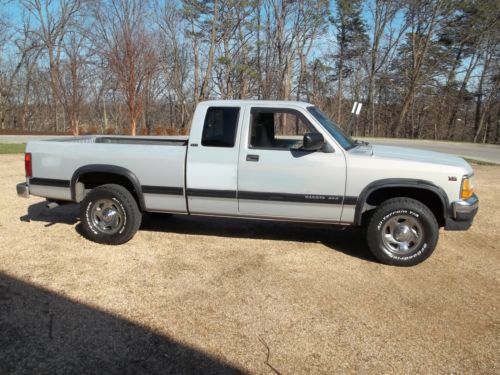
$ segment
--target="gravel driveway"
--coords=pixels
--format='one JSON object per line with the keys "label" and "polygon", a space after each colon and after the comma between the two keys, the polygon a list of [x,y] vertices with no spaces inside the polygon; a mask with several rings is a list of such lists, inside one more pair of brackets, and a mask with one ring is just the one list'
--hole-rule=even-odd
{"label": "gravel driveway", "polygon": [[46,210],[40,198],[25,200],[15,196],[15,184],[23,180],[22,155],[1,155],[0,160],[0,193],[3,199],[0,214],[0,373],[192,373],[375,373],[500,373],[500,367],[500,228],[500,166],[476,166],[476,180],[481,207],[472,229],[467,232],[442,232],[437,250],[426,262],[414,268],[395,268],[377,263],[366,248],[361,231],[226,219],[171,217],[148,218],[132,241],[119,247],[103,246],[88,241],[80,236],[75,205]]}

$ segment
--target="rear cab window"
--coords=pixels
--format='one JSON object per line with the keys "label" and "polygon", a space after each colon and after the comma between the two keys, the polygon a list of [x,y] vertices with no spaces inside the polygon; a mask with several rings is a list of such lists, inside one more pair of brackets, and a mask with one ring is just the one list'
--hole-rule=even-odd
{"label": "rear cab window", "polygon": [[231,148],[235,146],[239,115],[240,111],[240,107],[211,107],[207,109],[203,128],[201,144],[206,147],[222,147]]}

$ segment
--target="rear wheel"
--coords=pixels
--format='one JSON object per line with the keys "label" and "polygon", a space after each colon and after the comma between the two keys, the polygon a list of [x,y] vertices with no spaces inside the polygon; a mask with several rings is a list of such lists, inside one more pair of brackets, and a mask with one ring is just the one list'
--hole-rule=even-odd
{"label": "rear wheel", "polygon": [[418,264],[428,258],[434,250],[438,241],[439,229],[435,216],[428,207],[416,200],[409,198],[394,198],[386,201],[376,208],[368,224],[367,231],[367,237],[369,248],[378,260],[386,264],[401,266],[410,266]]}
{"label": "rear wheel", "polygon": [[136,201],[129,191],[120,185],[110,184],[106,184],[98,187],[89,192],[81,203],[80,210],[84,237],[98,243],[117,245],[125,243],[131,239],[140,227],[142,216]]}

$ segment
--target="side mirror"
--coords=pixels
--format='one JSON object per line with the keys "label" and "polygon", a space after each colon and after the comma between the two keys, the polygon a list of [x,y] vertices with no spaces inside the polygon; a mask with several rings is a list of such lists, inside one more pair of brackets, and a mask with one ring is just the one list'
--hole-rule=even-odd
{"label": "side mirror", "polygon": [[320,150],[324,143],[324,138],[322,134],[318,133],[306,133],[303,137],[303,145],[302,149],[308,151],[315,151]]}

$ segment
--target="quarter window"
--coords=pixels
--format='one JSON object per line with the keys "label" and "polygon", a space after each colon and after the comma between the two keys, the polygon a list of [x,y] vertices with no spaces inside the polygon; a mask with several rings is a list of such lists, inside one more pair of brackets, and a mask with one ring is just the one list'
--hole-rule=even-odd
{"label": "quarter window", "polygon": [[234,147],[236,137],[239,113],[239,107],[212,107],[207,110],[202,136],[202,146],[215,147]]}

